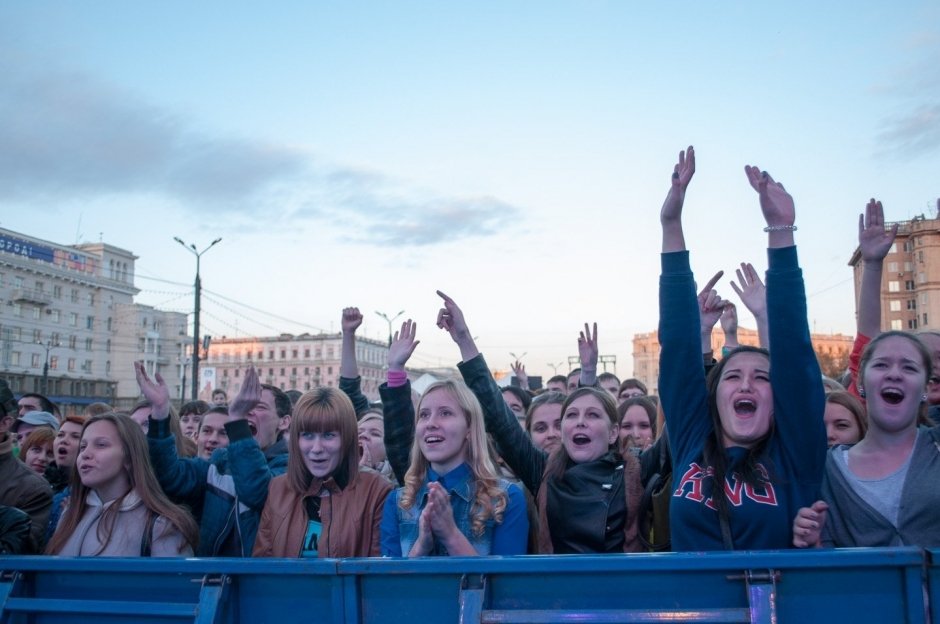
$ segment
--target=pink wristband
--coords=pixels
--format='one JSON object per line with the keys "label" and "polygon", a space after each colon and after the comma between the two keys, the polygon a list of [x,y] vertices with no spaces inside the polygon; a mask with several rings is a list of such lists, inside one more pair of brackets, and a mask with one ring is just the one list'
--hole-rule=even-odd
{"label": "pink wristband", "polygon": [[404,386],[408,380],[407,373],[404,371],[396,371],[389,369],[387,374],[388,386],[391,388]]}

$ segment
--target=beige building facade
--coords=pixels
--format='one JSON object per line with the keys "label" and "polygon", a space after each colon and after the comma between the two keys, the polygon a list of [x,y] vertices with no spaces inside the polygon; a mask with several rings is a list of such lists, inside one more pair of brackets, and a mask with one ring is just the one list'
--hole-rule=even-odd
{"label": "beige building facade", "polygon": [[[201,365],[203,370],[209,369],[210,377],[214,377],[213,387],[225,390],[230,400],[239,391],[244,373],[250,365],[259,369],[262,383],[273,385],[285,390],[297,390],[303,392],[319,387],[338,387],[342,349],[342,333],[309,335],[305,333],[300,335],[283,334],[275,337],[213,338],[208,355]],[[371,401],[379,400],[378,387],[384,382],[388,355],[388,346],[386,342],[356,336],[356,353],[362,391]]]}
{"label": "beige building facade", "polygon": [[[658,386],[660,346],[658,339],[658,332],[634,334],[633,347],[634,377],[645,383],[651,394],[658,394]],[[841,334],[810,334],[814,348],[821,359],[828,359],[834,361],[847,361],[855,338]],[[738,328],[738,344],[755,346],[759,345],[757,330],[745,328]],[[723,331],[718,326],[712,331],[711,346],[716,359],[720,359],[725,340]]]}
{"label": "beige building facade", "polygon": [[[920,217],[908,221],[898,222],[898,235],[883,263],[881,297],[881,331],[898,330],[910,331],[940,328],[940,219]],[[860,252],[857,248],[848,262],[854,272],[856,303],[857,308],[863,268]]]}
{"label": "beige building facade", "polygon": [[151,373],[160,372],[177,392],[171,381],[177,378],[177,355],[186,341],[186,315],[161,312],[134,303],[133,299],[139,292],[134,283],[134,264],[136,257],[132,252],[104,243],[63,245],[0,228],[0,373],[17,395],[30,392],[45,394],[67,411],[80,411],[83,405],[99,400],[123,408],[137,399],[138,393],[132,361],[144,359]]}

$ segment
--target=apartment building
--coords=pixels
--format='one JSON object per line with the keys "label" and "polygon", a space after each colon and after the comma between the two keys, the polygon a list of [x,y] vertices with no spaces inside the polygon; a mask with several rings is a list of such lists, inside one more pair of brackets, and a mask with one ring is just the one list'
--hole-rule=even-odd
{"label": "apartment building", "polygon": [[134,303],[133,299],[139,292],[134,283],[134,253],[102,242],[73,245],[63,245],[0,228],[0,374],[16,393],[37,392],[45,394],[68,411],[78,410],[89,402],[102,401],[123,407],[136,400],[138,393],[132,364],[134,360],[144,359],[151,373],[160,372],[170,381],[180,377],[176,370],[178,355],[186,342],[186,318],[184,314],[160,312]]}
{"label": "apartment building", "polygon": [[[283,334],[273,337],[213,338],[206,360],[201,365],[203,384],[209,379],[215,379],[211,387],[224,389],[231,398],[240,389],[242,376],[249,365],[259,369],[262,382],[287,390],[307,391],[319,387],[338,387],[342,346],[342,333],[310,335],[306,333],[301,335]],[[388,346],[386,342],[357,336],[356,343],[356,354],[363,392],[370,400],[379,401],[378,388],[385,380]]]}

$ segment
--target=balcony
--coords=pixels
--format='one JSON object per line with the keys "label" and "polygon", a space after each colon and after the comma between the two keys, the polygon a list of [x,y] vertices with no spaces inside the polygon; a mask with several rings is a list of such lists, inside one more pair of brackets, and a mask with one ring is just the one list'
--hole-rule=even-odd
{"label": "balcony", "polygon": [[28,303],[39,306],[46,306],[52,303],[52,296],[42,291],[24,288],[13,289],[12,297],[12,301],[19,303]]}

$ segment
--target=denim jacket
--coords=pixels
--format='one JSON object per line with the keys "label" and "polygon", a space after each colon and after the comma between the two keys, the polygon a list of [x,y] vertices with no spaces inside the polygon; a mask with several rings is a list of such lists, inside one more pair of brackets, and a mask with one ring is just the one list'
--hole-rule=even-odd
{"label": "denim jacket", "polygon": [[[491,551],[494,522],[492,518],[487,521],[482,535],[478,536],[473,534],[470,515],[473,502],[475,485],[469,465],[464,463],[442,477],[429,467],[426,482],[416,494],[416,504],[407,510],[398,508],[400,539],[403,554],[408,554],[418,537],[418,521],[428,499],[428,482],[437,481],[450,493],[455,523],[479,555],[490,555]],[[436,540],[430,555],[435,556],[448,556],[444,546]],[[500,486],[505,490],[509,483],[501,480]]]}

